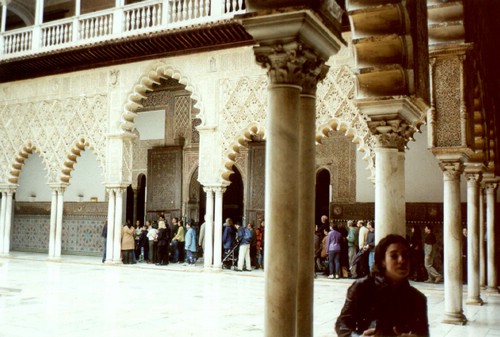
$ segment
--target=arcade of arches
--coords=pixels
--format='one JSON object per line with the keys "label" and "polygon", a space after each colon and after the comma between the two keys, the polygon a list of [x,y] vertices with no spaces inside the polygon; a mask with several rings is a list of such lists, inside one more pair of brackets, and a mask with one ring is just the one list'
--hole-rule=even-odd
{"label": "arcade of arches", "polygon": [[[49,258],[58,259],[63,254],[100,255],[102,251],[101,224],[108,222],[106,264],[120,263],[120,230],[125,220],[155,220],[159,214],[207,224],[207,246],[203,262],[206,271],[221,271],[221,230],[225,217],[257,225],[262,218],[266,218],[266,276],[266,335],[271,336],[311,336],[313,279],[312,266],[313,225],[324,212],[339,223],[352,219],[375,219],[377,240],[390,232],[405,235],[409,224],[434,224],[442,241],[445,302],[444,322],[464,325],[463,303],[481,305],[481,286],[497,293],[498,247],[495,217],[499,166],[495,101],[489,95],[492,85],[484,77],[483,45],[477,43],[478,25],[472,33],[465,33],[467,1],[357,1],[333,3],[327,12],[316,7],[277,9],[287,1],[267,1],[268,9],[230,19],[252,40],[226,48],[203,48],[195,52],[90,66],[86,69],[0,83],[0,180],[1,202],[0,225],[0,254],[7,255],[13,250],[47,253]],[[457,284],[461,283],[462,225],[469,229],[468,289],[466,302]],[[279,261],[295,262],[285,267]]]}

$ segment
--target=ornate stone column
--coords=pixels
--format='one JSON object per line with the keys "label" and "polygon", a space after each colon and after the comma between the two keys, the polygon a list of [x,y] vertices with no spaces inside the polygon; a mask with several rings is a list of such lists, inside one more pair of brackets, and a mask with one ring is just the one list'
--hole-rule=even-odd
{"label": "ornate stone column", "polygon": [[445,310],[443,322],[453,324],[465,324],[466,318],[463,313],[462,306],[462,263],[461,259],[462,243],[461,213],[460,202],[460,176],[463,170],[463,164],[458,161],[448,161],[439,163],[443,171],[444,185],[443,224],[443,244],[445,253],[444,260],[444,294]]}
{"label": "ornate stone column", "polygon": [[3,247],[1,253],[3,255],[9,255],[10,251],[10,242],[12,218],[12,208],[13,196],[15,189],[14,187],[10,187],[2,193],[2,210],[1,212],[2,216],[1,221],[3,222],[3,226],[1,234],[3,242]]}
{"label": "ornate stone column", "polygon": [[486,196],[486,223],[487,229],[486,233],[487,241],[487,291],[489,292],[498,293],[497,282],[497,272],[496,268],[495,247],[496,243],[495,242],[495,191],[498,185],[496,182],[485,182]]}
{"label": "ornate stone column", "polygon": [[105,263],[113,263],[114,257],[114,247],[115,225],[115,204],[116,202],[114,190],[113,188],[107,188],[108,198],[108,216],[107,214],[108,223],[106,243],[106,259]]}
{"label": "ornate stone column", "polygon": [[486,288],[486,257],[485,248],[486,250],[485,243],[485,209],[484,194],[485,188],[481,185],[479,196],[479,282],[482,289]]}
{"label": "ornate stone column", "polygon": [[54,253],[54,258],[60,258],[62,249],[62,229],[63,219],[64,197],[64,193],[66,186],[60,186],[57,190],[57,209],[55,234]]}
{"label": "ornate stone column", "polygon": [[311,186],[315,186],[315,160],[316,150],[315,146],[316,114],[316,93],[317,83],[325,77],[328,70],[328,66],[322,66],[305,76],[300,96],[299,117],[299,158],[308,158],[299,162],[299,205],[298,228],[298,253],[297,306],[297,317],[301,317],[297,321],[296,336],[308,336],[312,330],[313,313],[314,251],[314,225],[315,191]]}
{"label": "ornate stone column", "polygon": [[52,188],[51,207],[50,219],[49,232],[49,245],[48,254],[49,258],[53,258],[55,255],[55,236],[56,230],[57,208],[57,193],[58,195],[56,188]]}
{"label": "ornate stone column", "polygon": [[369,124],[372,134],[374,134],[377,141],[375,149],[375,222],[376,229],[375,234],[377,243],[382,238],[389,234],[398,234],[405,237],[406,233],[405,192],[405,182],[404,163],[405,157],[404,148],[407,141],[400,131],[404,132],[406,127],[401,128],[402,125],[406,126],[406,123],[398,119],[388,121],[382,121]]}
{"label": "ornate stone column", "polygon": [[479,272],[479,188],[481,177],[481,171],[476,172],[473,170],[469,170],[466,166],[467,192],[467,279],[468,297],[465,304],[478,305],[482,305],[483,301],[480,297]]}
{"label": "ornate stone column", "polygon": [[4,248],[5,228],[5,220],[6,210],[7,192],[2,190],[1,192],[2,198],[1,198],[0,219],[0,254],[4,254]]}
{"label": "ornate stone column", "polygon": [[204,187],[204,191],[206,192],[206,207],[205,230],[205,239],[204,262],[204,266],[205,270],[212,267],[213,255],[213,240],[214,232],[213,228],[214,224],[214,189],[210,187]]}
{"label": "ornate stone column", "polygon": [[218,269],[222,269],[222,228],[223,220],[222,216],[223,206],[223,194],[226,189],[222,187],[215,187],[215,215],[213,249],[213,268]]}
{"label": "ornate stone column", "polygon": [[123,225],[123,194],[125,190],[125,187],[114,187],[115,201],[115,211],[114,215],[115,217],[114,226],[113,259],[113,263],[122,263],[121,256],[121,233]]}
{"label": "ornate stone column", "polygon": [[[299,226],[307,226],[312,224],[299,223],[300,193],[299,187],[302,180],[299,176],[300,161],[310,159],[301,157],[302,149],[307,152],[310,145],[305,143],[316,139],[307,139],[297,136],[301,129],[301,94],[306,76],[321,69],[328,58],[339,50],[341,41],[339,31],[331,31],[339,22],[321,20],[313,10],[282,9],[278,11],[269,10],[277,4],[270,0],[264,5],[268,10],[243,16],[241,20],[243,25],[259,45],[254,47],[257,63],[267,69],[270,83],[268,89],[268,130],[266,146],[266,167],[265,212],[266,216],[265,241],[265,335],[274,337],[299,335],[297,328],[301,328],[301,337],[312,336],[312,308],[308,307],[303,309],[309,313],[303,317],[297,317],[297,300],[300,296],[308,303],[311,291],[307,285],[305,298],[298,291],[298,280],[299,264],[304,263],[302,270],[306,270],[311,276],[304,276],[306,284],[310,283],[306,277],[312,277],[312,260],[299,262],[298,245]],[[314,184],[302,187],[314,190]],[[312,117],[308,113],[307,126]],[[307,263],[311,263],[311,269],[305,267]],[[331,24],[328,28],[325,23]],[[334,14],[332,9],[329,14]]]}

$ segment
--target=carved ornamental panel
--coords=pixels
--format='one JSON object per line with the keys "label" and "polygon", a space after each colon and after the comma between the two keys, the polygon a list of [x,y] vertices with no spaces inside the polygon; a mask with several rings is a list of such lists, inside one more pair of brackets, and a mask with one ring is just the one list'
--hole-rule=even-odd
{"label": "carved ornamental panel", "polygon": [[169,146],[171,147],[154,148],[148,151],[148,181],[147,186],[148,190],[147,197],[147,213],[167,211],[170,213],[175,213],[180,214],[181,208],[181,200],[182,164],[182,148],[178,146]]}

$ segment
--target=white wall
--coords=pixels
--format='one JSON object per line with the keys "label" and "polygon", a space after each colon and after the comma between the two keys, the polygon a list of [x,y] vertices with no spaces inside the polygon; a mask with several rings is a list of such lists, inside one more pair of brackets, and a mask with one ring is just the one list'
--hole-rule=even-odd
{"label": "white wall", "polygon": [[[409,143],[405,158],[405,175],[406,179],[405,188],[407,202],[443,202],[443,176],[436,159],[429,149],[427,149],[427,133],[425,125],[421,134],[414,134],[415,141]],[[371,173],[370,171],[366,170],[367,164],[362,158],[364,154],[357,152],[356,164],[357,184],[356,188],[357,202],[374,202],[374,186],[368,179]],[[461,200],[466,203],[466,182],[462,175],[461,184]]]}
{"label": "white wall", "polygon": [[[92,151],[87,149],[81,153],[81,156],[77,158],[77,162],[74,166],[74,170],[71,175],[70,184],[66,190],[64,196],[64,201],[80,201],[79,195],[83,195],[82,201],[89,201],[93,197],[97,197],[98,201],[105,201],[104,173],[102,169],[98,166],[96,158]],[[16,192],[16,201],[31,201],[31,196],[36,195],[34,201],[41,202],[51,201],[51,190],[47,184],[46,172],[41,159],[38,154],[33,153],[25,162],[20,175],[19,182],[19,186]]]}

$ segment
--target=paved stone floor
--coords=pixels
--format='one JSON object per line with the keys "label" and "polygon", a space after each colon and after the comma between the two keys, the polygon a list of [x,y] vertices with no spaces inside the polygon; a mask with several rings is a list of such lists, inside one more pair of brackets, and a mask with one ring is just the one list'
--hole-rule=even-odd
{"label": "paved stone floor", "polygon": [[[263,336],[264,283],[263,270],[242,273],[226,270],[219,272],[204,272],[202,266],[189,267],[180,265],[156,266],[142,263],[135,265],[103,265],[98,257],[63,256],[59,262],[48,261],[46,255],[14,252],[8,257],[0,258],[0,337],[63,337],[104,336],[108,337],[163,336],[203,336],[232,337]],[[428,298],[431,336],[465,337],[500,336],[500,295],[483,293],[482,297],[486,304],[482,306],[464,306],[464,312],[469,321],[465,326],[441,324],[444,310],[443,285],[415,284]],[[315,281],[314,336],[337,336],[333,331],[333,324],[343,304],[347,288],[352,280],[329,280],[320,275]]]}

